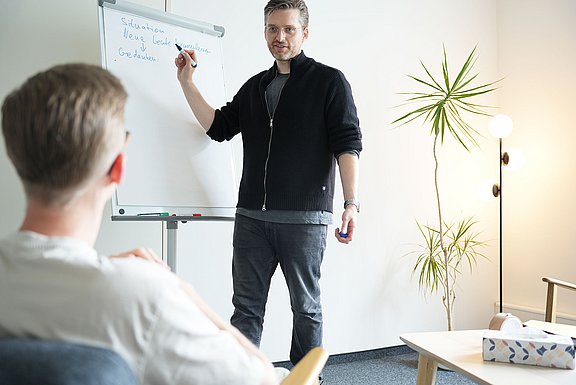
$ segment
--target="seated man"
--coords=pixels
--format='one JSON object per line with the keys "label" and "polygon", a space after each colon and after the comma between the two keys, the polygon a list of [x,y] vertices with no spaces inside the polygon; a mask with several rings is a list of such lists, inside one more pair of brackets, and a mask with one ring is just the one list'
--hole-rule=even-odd
{"label": "seated man", "polygon": [[124,108],[127,95],[118,79],[102,68],[90,65],[72,64],[57,66],[33,76],[6,98],[2,107],[2,127],[7,153],[23,183],[27,201],[25,217],[19,230],[0,242],[0,337],[18,336],[69,341],[109,348],[120,354],[128,363],[141,384],[278,384],[272,364],[235,329],[220,319],[198,296],[192,288],[167,269],[151,250],[142,248],[111,257],[99,255],[93,248],[100,226],[103,208],[122,178],[124,169],[124,148],[127,136],[124,126]]}

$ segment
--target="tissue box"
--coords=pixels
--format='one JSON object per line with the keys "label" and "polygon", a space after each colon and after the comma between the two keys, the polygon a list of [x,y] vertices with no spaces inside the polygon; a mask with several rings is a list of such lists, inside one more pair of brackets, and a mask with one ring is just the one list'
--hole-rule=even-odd
{"label": "tissue box", "polygon": [[483,337],[482,352],[484,361],[495,361],[520,364],[543,366],[567,369],[575,369],[575,348],[572,338],[565,336],[548,334],[541,331],[526,331],[530,328],[522,328],[511,332],[506,332],[498,330],[488,330]]}

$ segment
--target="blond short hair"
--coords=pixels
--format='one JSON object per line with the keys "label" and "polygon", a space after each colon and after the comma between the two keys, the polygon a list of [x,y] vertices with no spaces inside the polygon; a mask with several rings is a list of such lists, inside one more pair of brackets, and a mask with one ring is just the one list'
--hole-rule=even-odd
{"label": "blond short hair", "polygon": [[51,204],[65,204],[90,180],[99,173],[104,175],[117,155],[124,136],[124,110],[127,94],[119,80],[108,71],[98,66],[85,64],[67,64],[56,66],[32,76],[5,98],[2,108],[2,128],[7,153],[23,183],[27,195]]}
{"label": "blond short hair", "polygon": [[266,24],[268,16],[273,12],[277,10],[295,9],[299,10],[300,14],[300,23],[304,28],[308,27],[309,21],[309,14],[307,6],[304,0],[270,0],[267,4],[264,9],[265,23]]}

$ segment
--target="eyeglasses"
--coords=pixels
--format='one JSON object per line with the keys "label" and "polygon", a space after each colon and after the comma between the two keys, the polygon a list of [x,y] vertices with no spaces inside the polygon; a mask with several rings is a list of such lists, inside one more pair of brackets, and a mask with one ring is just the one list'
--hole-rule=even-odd
{"label": "eyeglasses", "polygon": [[265,27],[266,34],[273,36],[277,35],[281,30],[285,35],[290,36],[294,36],[297,32],[299,28],[292,26],[281,27],[283,28],[271,25]]}

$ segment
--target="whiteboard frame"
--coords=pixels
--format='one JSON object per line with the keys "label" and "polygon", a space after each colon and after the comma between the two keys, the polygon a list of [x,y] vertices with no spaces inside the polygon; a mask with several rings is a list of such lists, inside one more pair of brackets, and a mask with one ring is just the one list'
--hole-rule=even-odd
{"label": "whiteboard frame", "polygon": [[[145,206],[120,203],[118,197],[118,189],[116,189],[111,201],[112,215],[111,220],[125,220],[129,221],[150,220],[166,221],[165,213],[169,213],[173,220],[208,220],[212,219],[219,220],[233,220],[237,207],[208,207],[156,206]],[[225,27],[168,13],[123,0],[98,0],[98,13],[100,33],[101,65],[105,68],[107,62],[104,17],[104,9],[106,8],[139,16],[196,31],[220,38],[224,37]],[[162,215],[154,215],[154,213],[162,213]]]}
{"label": "whiteboard frame", "polygon": [[120,11],[132,13],[145,17],[159,21],[176,25],[182,27],[194,30],[219,37],[223,37],[225,32],[224,27],[197,20],[186,18],[181,16],[160,11],[137,4],[122,0],[99,0],[99,17],[100,23],[103,23],[103,19],[102,14],[103,8],[108,8]]}

